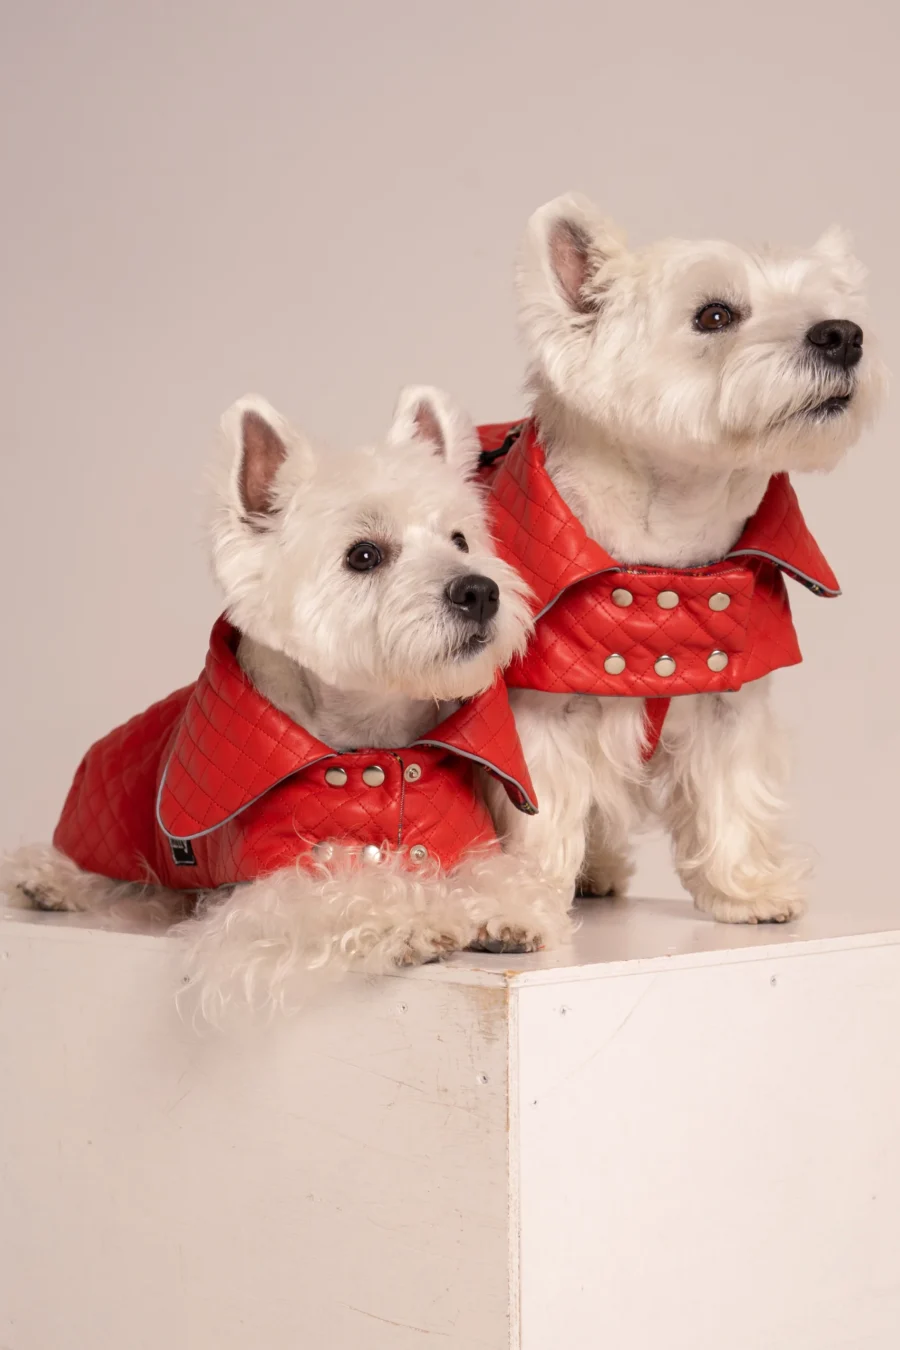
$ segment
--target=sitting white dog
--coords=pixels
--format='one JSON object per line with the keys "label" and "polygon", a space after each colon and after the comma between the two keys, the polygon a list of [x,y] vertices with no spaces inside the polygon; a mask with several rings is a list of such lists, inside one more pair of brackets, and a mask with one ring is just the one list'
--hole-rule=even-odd
{"label": "sitting white dog", "polygon": [[502,857],[479,784],[482,774],[495,774],[519,809],[534,811],[533,793],[499,670],[525,647],[531,621],[523,582],[493,551],[486,523],[485,494],[475,480],[481,446],[472,424],[438,390],[405,390],[385,443],[349,454],[322,456],[261,399],[242,399],[224,418],[226,456],[216,475],[212,554],[228,610],[214,630],[202,678],[107,736],[89,751],[76,777],[51,847],[27,847],[8,861],[3,882],[42,909],[93,909],[146,882],[155,898],[204,894],[199,919],[190,920],[195,970],[211,1015],[235,984],[257,1002],[269,1000],[297,967],[363,961],[374,968],[429,959],[476,943],[496,951],[510,944],[502,924],[491,926],[493,895],[507,884],[540,909],[539,885]]}
{"label": "sitting white dog", "polygon": [[804,868],[781,838],[783,744],[768,706],[768,672],[800,660],[782,576],[784,571],[820,594],[838,594],[837,583],[807,530],[785,471],[829,470],[856,439],[878,406],[883,370],[863,339],[863,273],[840,232],[829,232],[808,252],[746,251],[729,243],[668,241],[634,252],[588,201],[569,195],[543,206],[530,221],[518,271],[519,314],[530,361],[531,419],[520,428],[482,429],[495,499],[494,529],[501,555],[518,566],[535,591],[536,633],[527,655],[507,672],[519,730],[542,810],[537,820],[519,818],[493,790],[496,817],[512,848],[543,873],[560,898],[555,918],[537,917],[518,933],[527,946],[551,945],[565,936],[573,891],[602,895],[623,890],[630,872],[628,836],[649,814],[663,821],[671,833],[678,873],[700,909],[730,922],[785,921],[803,912]]}

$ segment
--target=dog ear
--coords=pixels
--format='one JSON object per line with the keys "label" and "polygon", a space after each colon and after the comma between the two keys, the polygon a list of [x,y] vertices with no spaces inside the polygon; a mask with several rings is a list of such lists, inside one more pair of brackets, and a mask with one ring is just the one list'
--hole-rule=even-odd
{"label": "dog ear", "polygon": [[853,242],[849,231],[838,225],[832,225],[819,237],[814,246],[814,251],[829,260],[844,262],[853,258]]}
{"label": "dog ear", "polygon": [[529,221],[519,261],[518,288],[523,304],[550,303],[557,312],[578,315],[593,314],[599,309],[615,263],[625,252],[625,238],[583,195],[570,193],[550,201],[536,211]]}
{"label": "dog ear", "polygon": [[235,402],[222,417],[221,427],[232,456],[232,466],[229,486],[232,507],[244,521],[269,517],[276,511],[276,488],[281,470],[290,460],[300,476],[309,476],[313,467],[311,451],[296,435],[282,416],[264,399],[255,395],[248,395]]}
{"label": "dog ear", "polygon": [[420,443],[442,458],[465,477],[471,476],[476,470],[480,456],[480,444],[477,432],[470,418],[442,390],[425,386],[408,386],[400,393],[388,438],[390,443],[396,445],[412,442]]}

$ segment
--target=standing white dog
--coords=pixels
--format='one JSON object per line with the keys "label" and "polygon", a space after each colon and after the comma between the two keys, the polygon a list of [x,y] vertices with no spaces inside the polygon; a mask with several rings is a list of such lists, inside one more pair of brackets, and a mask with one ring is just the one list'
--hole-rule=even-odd
{"label": "standing white dog", "polygon": [[480,787],[481,774],[495,773],[520,810],[534,810],[533,794],[499,669],[524,648],[531,623],[524,585],[491,548],[483,490],[474,482],[481,448],[473,425],[440,391],[413,387],[403,394],[385,442],[350,454],[322,456],[262,399],[243,399],[223,418],[225,454],[216,471],[212,553],[228,612],[214,629],[205,671],[194,686],[177,692],[94,745],[80,767],[51,847],[28,847],[8,861],[2,882],[42,909],[90,909],[109,904],[122,885],[154,884],[157,896],[207,893],[201,919],[192,921],[194,968],[211,1014],[233,986],[256,1002],[274,998],[294,969],[335,961],[386,965],[424,960],[476,943],[497,951],[509,944],[503,926],[491,925],[492,895],[510,883],[541,907],[540,887],[501,855]]}
{"label": "standing white dog", "polygon": [[[832,230],[807,252],[748,251],[727,243],[668,241],[634,252],[585,199],[567,195],[539,209],[529,224],[518,272],[519,313],[530,360],[531,420],[494,452],[495,532],[502,556],[518,564],[537,594],[537,632],[528,656],[509,671],[518,727],[542,808],[538,819],[518,821],[495,792],[495,813],[513,848],[559,890],[558,914],[524,922],[519,935],[528,946],[554,943],[566,934],[572,894],[620,892],[629,877],[628,836],[651,810],[671,832],[677,871],[699,909],[730,922],[784,921],[802,913],[804,869],[782,839],[782,741],[769,709],[767,672],[800,659],[781,575],[785,571],[820,594],[837,593],[837,584],[804,524],[785,471],[830,470],[873,415],[883,386],[882,369],[863,342],[863,272],[840,233]],[[486,428],[484,446],[494,448],[506,428]]]}

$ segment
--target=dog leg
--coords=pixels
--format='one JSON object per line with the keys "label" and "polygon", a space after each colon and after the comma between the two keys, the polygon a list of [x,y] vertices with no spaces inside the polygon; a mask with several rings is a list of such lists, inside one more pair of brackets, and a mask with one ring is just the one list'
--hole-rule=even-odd
{"label": "dog leg", "polygon": [[782,740],[769,708],[767,682],[760,680],[734,694],[691,697],[674,700],[658,756],[659,785],[662,790],[662,813],[672,835],[677,872],[698,908],[720,921],[738,923],[783,922],[800,916],[805,910],[804,886],[808,865],[786,847],[781,828],[785,771]]}
{"label": "dog leg", "polygon": [[14,906],[50,911],[98,911],[108,908],[123,887],[107,878],[83,871],[69,858],[50,845],[26,845],[5,857],[0,864],[0,892],[5,893]]}
{"label": "dog leg", "polygon": [[514,690],[512,698],[518,730],[537,796],[539,810],[537,816],[526,816],[512,807],[500,785],[488,779],[485,791],[505,853],[512,859],[505,876],[499,863],[493,879],[488,872],[472,882],[478,897],[472,904],[480,919],[479,949],[527,951],[559,945],[570,937],[573,928],[570,912],[585,853],[587,822],[591,806],[591,770],[587,751],[597,713],[597,701]]}
{"label": "dog leg", "polygon": [[627,831],[621,831],[595,804],[590,814],[584,860],[577,884],[577,893],[579,897],[607,898],[626,894],[634,868],[628,849]]}
{"label": "dog leg", "polygon": [[236,888],[225,900],[210,896],[203,910],[179,929],[188,946],[188,984],[197,991],[201,1015],[212,1024],[221,1021],[230,1003],[263,1011],[288,1006],[312,971],[358,969],[382,974],[398,967],[426,963],[463,949],[475,936],[476,924],[465,908],[458,888],[450,887],[436,869],[410,868],[403,855],[390,855],[375,863],[364,859],[358,849],[335,848],[329,861],[310,871],[299,865]]}
{"label": "dog leg", "polygon": [[171,924],[183,918],[196,901],[192,893],[171,891],[151,884],[124,883],[82,870],[70,859],[52,846],[39,844],[26,846],[0,860],[0,894],[6,894],[13,907],[30,908],[46,911],[103,913],[127,922]]}

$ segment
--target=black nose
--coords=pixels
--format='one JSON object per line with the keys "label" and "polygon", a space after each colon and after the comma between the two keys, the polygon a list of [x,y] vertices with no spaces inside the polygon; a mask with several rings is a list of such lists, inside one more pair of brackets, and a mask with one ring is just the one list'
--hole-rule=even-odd
{"label": "black nose", "polygon": [[863,330],[856,324],[850,321],[829,319],[816,324],[807,331],[807,341],[815,350],[818,357],[832,364],[848,369],[856,365],[861,360],[863,345]]}
{"label": "black nose", "polygon": [[495,616],[499,607],[499,590],[497,584],[489,578],[479,574],[469,574],[457,578],[448,585],[445,593],[450,605],[466,618],[482,626]]}

